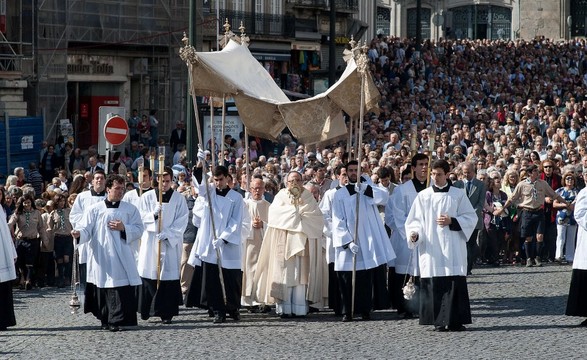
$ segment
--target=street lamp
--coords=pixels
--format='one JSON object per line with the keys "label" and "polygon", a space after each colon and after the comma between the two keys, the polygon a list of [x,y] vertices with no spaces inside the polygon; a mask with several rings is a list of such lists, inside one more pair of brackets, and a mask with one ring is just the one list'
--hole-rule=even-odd
{"label": "street lamp", "polygon": [[567,28],[568,26],[568,32],[569,36],[568,39],[571,40],[572,34],[572,17],[573,16],[569,15],[566,20]]}

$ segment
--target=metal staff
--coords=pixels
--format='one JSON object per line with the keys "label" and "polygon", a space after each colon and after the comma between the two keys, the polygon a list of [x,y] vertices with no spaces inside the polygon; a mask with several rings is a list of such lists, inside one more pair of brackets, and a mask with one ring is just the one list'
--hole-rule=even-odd
{"label": "metal staff", "polygon": [[139,192],[139,196],[142,196],[143,191],[142,186],[143,188],[144,174],[144,158],[140,157],[137,161],[138,165],[138,174]]}
{"label": "metal staff", "polygon": [[[192,80],[192,69],[193,63],[198,59],[194,48],[188,45],[189,41],[185,34],[182,40],[184,43],[184,48],[180,49],[180,55],[186,63],[188,67],[189,79],[193,105],[198,138],[199,143],[203,144],[202,134],[196,98],[196,93],[194,84]],[[207,181],[207,172],[204,163],[203,166],[203,181],[206,186],[206,195],[210,208],[210,215],[213,239],[216,239],[215,224],[213,214],[212,200],[209,187]],[[226,305],[227,301],[224,277],[222,271],[221,258],[219,249],[216,249],[217,261],[219,272],[219,276],[224,304]]]}
{"label": "metal staff", "polygon": [[248,192],[249,186],[249,181],[250,171],[249,167],[250,155],[249,151],[250,151],[249,147],[248,134],[248,130],[246,126],[245,126],[244,130],[245,148],[245,164],[246,184],[245,182],[246,189],[242,189]]}
{"label": "metal staff", "polygon": [[222,113],[221,134],[220,139],[221,145],[221,149],[219,157],[218,165],[224,165],[224,157],[225,143],[224,139],[225,135],[226,110],[226,96],[227,95],[223,94],[222,103]]}
{"label": "metal staff", "polygon": [[215,141],[214,120],[214,98],[211,94],[209,103],[210,107],[210,138],[211,136],[210,142],[211,164],[211,170],[212,172],[215,165],[216,156],[215,151]]}
{"label": "metal staff", "polygon": [[427,171],[426,187],[428,187],[430,183],[430,180],[432,155],[435,143],[436,127],[436,123],[432,123],[434,124],[431,124],[431,128],[430,133],[431,135],[429,139],[429,154],[428,161],[429,159]]}
{"label": "metal staff", "polygon": [[[159,161],[158,187],[159,191],[158,198],[159,205],[158,224],[158,233],[160,234],[163,228],[162,217],[163,190],[163,184],[162,184],[164,168],[164,159],[165,161],[164,147],[159,147],[160,151],[158,159]],[[161,280],[161,263],[162,245],[162,241],[160,238],[158,241],[157,274],[157,290],[159,289]]]}
{"label": "metal staff", "polygon": [[347,155],[348,153],[350,158],[352,144],[353,140],[353,134],[354,120],[352,116],[349,116],[350,120],[349,125],[349,138],[346,149]]}
{"label": "metal staff", "polygon": [[[417,125],[412,123],[411,128],[410,136],[411,138],[411,144],[410,148],[412,158],[416,154],[418,149],[417,144]],[[411,164],[410,163],[411,168],[411,172],[412,178],[415,178],[415,167],[411,166]]]}
{"label": "metal staff", "polygon": [[[362,145],[365,104],[365,91],[364,93],[368,59],[366,55],[368,48],[366,44],[360,48],[360,54],[357,60],[357,68],[361,76],[361,85],[360,108],[358,132],[357,150],[358,169],[359,171],[357,181],[359,185],[360,183],[362,172]],[[356,254],[353,254],[352,286],[351,303],[351,319],[354,314],[356,282]],[[359,231],[359,216],[360,194],[356,193],[356,208],[355,231],[353,242],[357,244]]]}

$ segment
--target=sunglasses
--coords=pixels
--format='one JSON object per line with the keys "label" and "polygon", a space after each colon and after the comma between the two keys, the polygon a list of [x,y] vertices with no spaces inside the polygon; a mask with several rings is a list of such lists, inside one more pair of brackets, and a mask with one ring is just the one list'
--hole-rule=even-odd
{"label": "sunglasses", "polygon": [[547,165],[542,167],[546,168],[544,169],[549,168],[553,168],[553,166],[549,165]]}

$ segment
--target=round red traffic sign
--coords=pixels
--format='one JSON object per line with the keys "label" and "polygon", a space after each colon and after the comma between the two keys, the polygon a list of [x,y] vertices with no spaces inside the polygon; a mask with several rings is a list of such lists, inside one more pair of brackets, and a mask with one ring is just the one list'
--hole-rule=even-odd
{"label": "round red traffic sign", "polygon": [[104,127],[104,136],[107,141],[114,146],[122,144],[126,140],[129,130],[127,122],[121,116],[115,115],[107,120]]}

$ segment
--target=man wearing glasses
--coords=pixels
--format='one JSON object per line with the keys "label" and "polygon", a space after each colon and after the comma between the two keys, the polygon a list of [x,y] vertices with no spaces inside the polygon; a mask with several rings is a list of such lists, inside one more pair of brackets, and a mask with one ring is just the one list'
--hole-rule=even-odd
{"label": "man wearing glasses", "polygon": [[[539,168],[535,165],[531,165],[526,168],[528,175],[527,179],[518,183],[511,196],[499,211],[499,215],[513,204],[517,205],[518,209],[521,213],[520,220],[520,227],[521,237],[525,239],[525,249],[527,260],[526,266],[529,267],[533,266],[533,260],[535,254],[535,260],[536,266],[542,266],[540,256],[537,256],[542,250],[544,239],[545,222],[544,209],[545,200],[547,196],[562,203],[569,205],[567,201],[559,195],[543,180],[539,179],[540,175]],[[534,234],[536,234],[536,253],[532,254],[532,245]]]}

